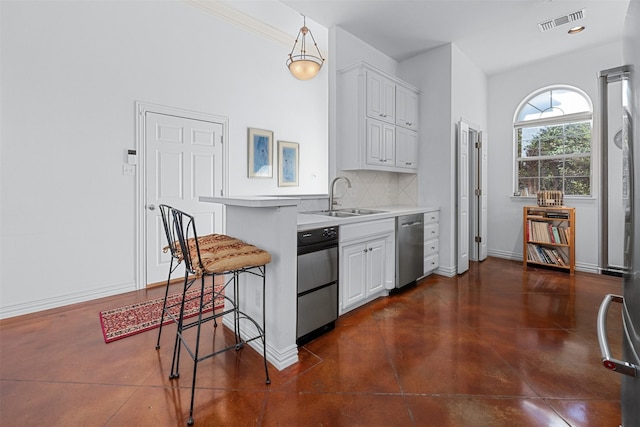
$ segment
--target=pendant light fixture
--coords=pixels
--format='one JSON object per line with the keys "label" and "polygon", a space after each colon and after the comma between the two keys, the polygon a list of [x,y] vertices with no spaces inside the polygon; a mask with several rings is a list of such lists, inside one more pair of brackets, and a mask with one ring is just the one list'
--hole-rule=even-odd
{"label": "pendant light fixture", "polygon": [[[300,29],[292,49],[286,62],[287,66],[294,77],[300,80],[309,80],[316,76],[324,63],[324,59],[321,54],[314,37],[306,25],[306,17],[302,15],[304,19],[303,21],[303,25]],[[306,49],[306,36],[309,35],[317,52],[317,56],[307,54]],[[300,41],[300,49],[299,54],[294,55],[294,52],[299,41]]]}

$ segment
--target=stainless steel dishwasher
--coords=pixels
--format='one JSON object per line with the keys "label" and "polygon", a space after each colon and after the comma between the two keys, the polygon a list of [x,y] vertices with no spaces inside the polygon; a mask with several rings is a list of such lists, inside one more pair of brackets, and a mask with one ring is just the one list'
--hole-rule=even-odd
{"label": "stainless steel dishwasher", "polygon": [[414,282],[424,275],[424,214],[412,214],[397,217],[396,222],[396,288],[400,288]]}
{"label": "stainless steel dishwasher", "polygon": [[328,227],[298,232],[297,281],[297,329],[296,344],[301,345],[334,328],[338,313],[338,227]]}

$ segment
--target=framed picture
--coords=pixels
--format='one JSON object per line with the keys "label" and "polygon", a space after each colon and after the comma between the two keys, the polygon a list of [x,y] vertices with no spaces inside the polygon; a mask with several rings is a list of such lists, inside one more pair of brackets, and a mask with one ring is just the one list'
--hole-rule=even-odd
{"label": "framed picture", "polygon": [[273,132],[266,130],[252,128],[248,128],[248,178],[269,178],[273,177],[273,155],[272,151],[273,147]]}
{"label": "framed picture", "polygon": [[292,142],[278,141],[278,186],[298,186],[299,166],[299,144]]}

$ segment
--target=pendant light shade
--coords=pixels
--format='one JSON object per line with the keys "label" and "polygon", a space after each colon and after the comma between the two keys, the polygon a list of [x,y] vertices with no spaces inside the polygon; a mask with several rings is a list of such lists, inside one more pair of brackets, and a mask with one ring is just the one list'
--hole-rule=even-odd
{"label": "pendant light shade", "polygon": [[[303,25],[300,29],[292,49],[286,62],[287,66],[294,77],[300,80],[309,80],[316,76],[320,70],[324,62],[324,58],[322,56],[315,40],[310,30],[306,26],[306,17],[304,17]],[[309,35],[317,52],[317,56],[313,55],[307,54],[306,49],[306,36]],[[300,41],[300,48],[299,53],[294,55],[297,46]]]}

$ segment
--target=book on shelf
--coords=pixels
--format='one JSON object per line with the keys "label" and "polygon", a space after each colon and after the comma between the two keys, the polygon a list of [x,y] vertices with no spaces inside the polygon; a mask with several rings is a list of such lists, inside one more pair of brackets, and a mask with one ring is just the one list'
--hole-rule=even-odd
{"label": "book on shelf", "polygon": [[564,267],[568,266],[568,261],[563,254],[554,248],[548,248],[540,246],[535,244],[529,243],[527,246],[527,259],[530,261],[540,263],[555,265]]}
{"label": "book on shelf", "polygon": [[569,213],[567,212],[547,212],[546,215],[547,218],[556,219],[569,219]]}

